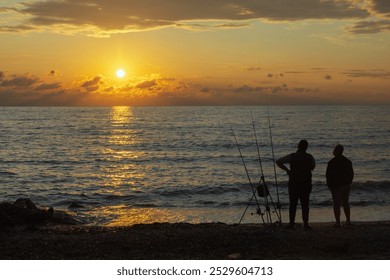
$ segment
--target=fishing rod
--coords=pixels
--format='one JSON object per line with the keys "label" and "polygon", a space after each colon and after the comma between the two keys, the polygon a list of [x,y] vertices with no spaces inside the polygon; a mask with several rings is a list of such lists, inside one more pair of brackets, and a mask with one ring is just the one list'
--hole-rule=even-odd
{"label": "fishing rod", "polygon": [[[261,178],[259,182],[258,189],[258,193],[260,197],[264,197],[266,206],[266,210],[268,215],[268,221],[272,223],[272,218],[270,210],[270,208],[268,200],[268,195],[269,197],[274,210],[274,214],[275,212],[280,223],[281,219],[281,214],[277,209],[273,200],[272,196],[269,191],[267,183],[265,182],[265,178],[262,166],[262,163],[258,143],[256,130],[253,118],[253,115],[251,114],[254,133],[257,149],[258,154],[261,173]],[[251,201],[253,198],[252,196]]]}
{"label": "fishing rod", "polygon": [[264,197],[265,205],[267,216],[267,221],[272,224],[272,217],[270,212],[270,208],[268,200],[269,191],[266,183],[265,182],[264,174],[263,169],[260,152],[258,142],[256,130],[252,112],[251,113],[252,124],[253,128],[255,141],[257,149],[258,156],[260,169],[261,173],[261,177],[259,181],[258,190],[259,196]]}
{"label": "fishing rod", "polygon": [[[250,186],[253,196],[254,197],[258,208],[257,209],[257,215],[258,213],[261,217],[263,224],[265,224],[265,220],[264,219],[263,214],[261,211],[260,205],[258,201],[256,196],[256,192],[251,180],[249,174],[246,164],[239,145],[235,134],[231,124],[229,122],[230,128],[231,130],[234,138],[244,167]],[[240,224],[247,211],[249,207],[249,203],[240,219],[239,224]]]}
{"label": "fishing rod", "polygon": [[268,124],[269,128],[270,135],[271,147],[273,161],[274,173],[275,181],[277,196],[277,206],[279,214],[278,216],[279,218],[279,222],[282,223],[281,208],[279,193],[279,188],[277,178],[276,166],[274,152],[273,139],[271,125],[270,118],[269,107],[267,107]]}

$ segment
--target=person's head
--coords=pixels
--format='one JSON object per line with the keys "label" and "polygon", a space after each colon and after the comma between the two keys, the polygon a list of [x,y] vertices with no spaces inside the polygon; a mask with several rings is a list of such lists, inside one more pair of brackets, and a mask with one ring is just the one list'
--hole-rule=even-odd
{"label": "person's head", "polygon": [[337,144],[334,149],[333,151],[333,155],[336,156],[341,156],[343,154],[344,148],[341,144]]}
{"label": "person's head", "polygon": [[298,150],[305,151],[307,150],[308,146],[308,141],[306,140],[301,140],[298,145]]}

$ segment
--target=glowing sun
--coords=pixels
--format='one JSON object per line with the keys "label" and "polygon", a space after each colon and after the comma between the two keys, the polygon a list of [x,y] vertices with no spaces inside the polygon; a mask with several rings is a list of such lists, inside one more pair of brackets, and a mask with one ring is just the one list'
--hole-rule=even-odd
{"label": "glowing sun", "polygon": [[126,74],[124,70],[122,69],[118,69],[116,72],[116,76],[119,78],[123,78]]}

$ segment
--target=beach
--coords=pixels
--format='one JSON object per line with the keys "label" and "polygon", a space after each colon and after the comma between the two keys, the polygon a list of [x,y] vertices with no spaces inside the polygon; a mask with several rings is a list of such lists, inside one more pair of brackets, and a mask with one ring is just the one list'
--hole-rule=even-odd
{"label": "beach", "polygon": [[144,224],[122,227],[114,227],[75,225],[21,226],[14,228],[5,229],[0,232],[0,259],[5,260],[159,260],[214,260],[233,259],[298,260],[354,260],[361,259],[365,260],[390,259],[390,221],[358,222],[339,228],[334,228],[332,223],[311,223],[311,230],[304,230],[301,225],[297,224],[295,229],[286,229],[284,225],[204,223],[200,224],[178,223],[164,223]]}

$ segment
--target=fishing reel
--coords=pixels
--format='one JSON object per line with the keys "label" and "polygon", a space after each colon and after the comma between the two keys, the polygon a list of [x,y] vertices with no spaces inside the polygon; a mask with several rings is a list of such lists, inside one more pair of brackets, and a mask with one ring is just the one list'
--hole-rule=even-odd
{"label": "fishing reel", "polygon": [[259,207],[258,209],[257,207],[256,212],[256,213],[251,213],[252,217],[254,214],[256,214],[260,216],[264,216],[264,214]]}
{"label": "fishing reel", "polygon": [[267,186],[264,182],[260,181],[258,185],[257,186],[257,192],[259,197],[268,197],[269,195],[270,194]]}

